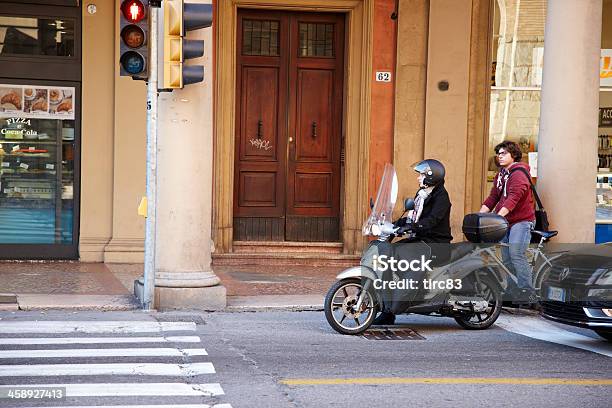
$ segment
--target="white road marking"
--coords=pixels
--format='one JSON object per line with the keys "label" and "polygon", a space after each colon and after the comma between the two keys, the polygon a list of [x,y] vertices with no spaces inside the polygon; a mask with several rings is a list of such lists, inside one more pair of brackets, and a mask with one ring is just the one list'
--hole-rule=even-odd
{"label": "white road marking", "polygon": [[31,376],[70,376],[113,375],[140,375],[163,376],[190,376],[215,373],[215,369],[211,363],[168,364],[162,363],[134,363],[130,364],[51,364],[29,365],[0,365],[0,377]]}
{"label": "white road marking", "polygon": [[608,357],[612,357],[612,345],[607,342],[565,330],[538,317],[522,316],[509,316],[501,315],[495,324],[508,331],[532,338],[549,342],[568,346],[585,350],[604,355]]}
{"label": "white road marking", "polygon": [[219,383],[190,384],[180,383],[96,383],[92,384],[36,384],[0,385],[0,389],[10,389],[39,388],[43,387],[48,388],[66,388],[66,397],[101,397],[114,396],[118,397],[133,396],[211,396],[224,395],[224,392]]}
{"label": "white road marking", "polygon": [[195,331],[196,327],[195,322],[167,322],[145,321],[96,321],[92,322],[88,321],[20,321],[18,322],[0,322],[0,333],[9,334],[54,333],[52,334],[72,333],[152,333],[171,331]]}
{"label": "white road marking", "polygon": [[161,348],[121,348],[117,349],[67,349],[45,350],[0,350],[0,359],[5,358],[56,358],[60,357],[67,358],[92,357],[151,357],[155,356],[170,357],[195,356],[206,356],[207,352],[203,348],[197,349],[185,349]]}
{"label": "white road marking", "polygon": [[24,408],[232,408],[231,404],[218,404],[214,405],[202,404],[189,404],[179,405],[176,404],[172,405],[119,405],[105,406],[101,405],[97,406],[68,406],[64,407],[60,406],[48,407],[21,407]]}
{"label": "white road marking", "polygon": [[132,343],[198,343],[202,340],[197,336],[168,336],[164,337],[71,337],[49,338],[0,338],[0,345],[46,345],[69,344],[109,344]]}

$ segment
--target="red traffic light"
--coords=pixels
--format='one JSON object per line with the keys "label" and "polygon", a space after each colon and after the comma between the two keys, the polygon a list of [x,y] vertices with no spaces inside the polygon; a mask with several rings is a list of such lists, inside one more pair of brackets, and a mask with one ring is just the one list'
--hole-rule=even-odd
{"label": "red traffic light", "polygon": [[127,0],[122,3],[121,10],[125,18],[131,23],[137,23],[141,21],[145,16],[146,11],[143,3],[139,0]]}

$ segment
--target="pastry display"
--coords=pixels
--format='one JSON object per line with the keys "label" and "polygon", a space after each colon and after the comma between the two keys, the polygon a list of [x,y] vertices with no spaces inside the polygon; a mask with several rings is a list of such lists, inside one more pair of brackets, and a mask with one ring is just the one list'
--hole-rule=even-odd
{"label": "pastry display", "polygon": [[21,110],[22,106],[21,95],[15,90],[11,90],[3,94],[0,100],[0,104],[3,108],[11,110]]}
{"label": "pastry display", "polygon": [[34,111],[44,111],[44,112],[48,111],[48,105],[46,100],[42,98],[36,100],[34,104],[32,105],[31,110]]}
{"label": "pastry display", "polygon": [[64,101],[58,105],[56,111],[59,112],[68,112],[72,111],[72,101],[73,100],[69,99]]}
{"label": "pastry display", "polygon": [[34,89],[32,88],[27,88],[25,89],[24,90],[24,98],[27,100],[31,100],[36,98],[36,94]]}
{"label": "pastry display", "polygon": [[[48,112],[49,105],[48,102],[48,89],[38,89],[26,88],[24,91],[24,112]],[[28,90],[32,96],[31,98],[27,96],[28,94]]]}
{"label": "pastry display", "polygon": [[52,104],[56,104],[60,102],[63,98],[63,94],[61,90],[57,89],[51,89],[49,93],[49,99]]}
{"label": "pastry display", "polygon": [[0,84],[0,112],[7,112],[20,117],[74,119],[75,109],[74,101],[75,89],[70,87],[55,87],[28,85]]}

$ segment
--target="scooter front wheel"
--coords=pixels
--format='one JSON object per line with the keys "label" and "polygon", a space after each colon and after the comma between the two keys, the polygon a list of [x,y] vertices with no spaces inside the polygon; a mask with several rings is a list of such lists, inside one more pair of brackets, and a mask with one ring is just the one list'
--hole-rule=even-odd
{"label": "scooter front wheel", "polygon": [[325,298],[324,309],[326,318],[331,327],[339,333],[353,335],[362,333],[370,327],[376,315],[378,310],[373,293],[369,290],[365,291],[362,303],[358,309],[356,308],[360,295],[364,290],[362,280],[357,278],[351,278],[338,281],[330,288]]}

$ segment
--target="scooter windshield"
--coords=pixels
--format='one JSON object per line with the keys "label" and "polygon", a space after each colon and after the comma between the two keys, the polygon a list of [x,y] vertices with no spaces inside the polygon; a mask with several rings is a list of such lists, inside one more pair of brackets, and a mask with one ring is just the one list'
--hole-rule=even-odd
{"label": "scooter windshield", "polygon": [[398,182],[395,170],[391,164],[387,163],[385,166],[382,178],[371,214],[364,224],[362,230],[362,235],[372,235],[372,225],[376,224],[381,225],[386,222],[391,222],[392,214],[396,201],[398,193]]}

